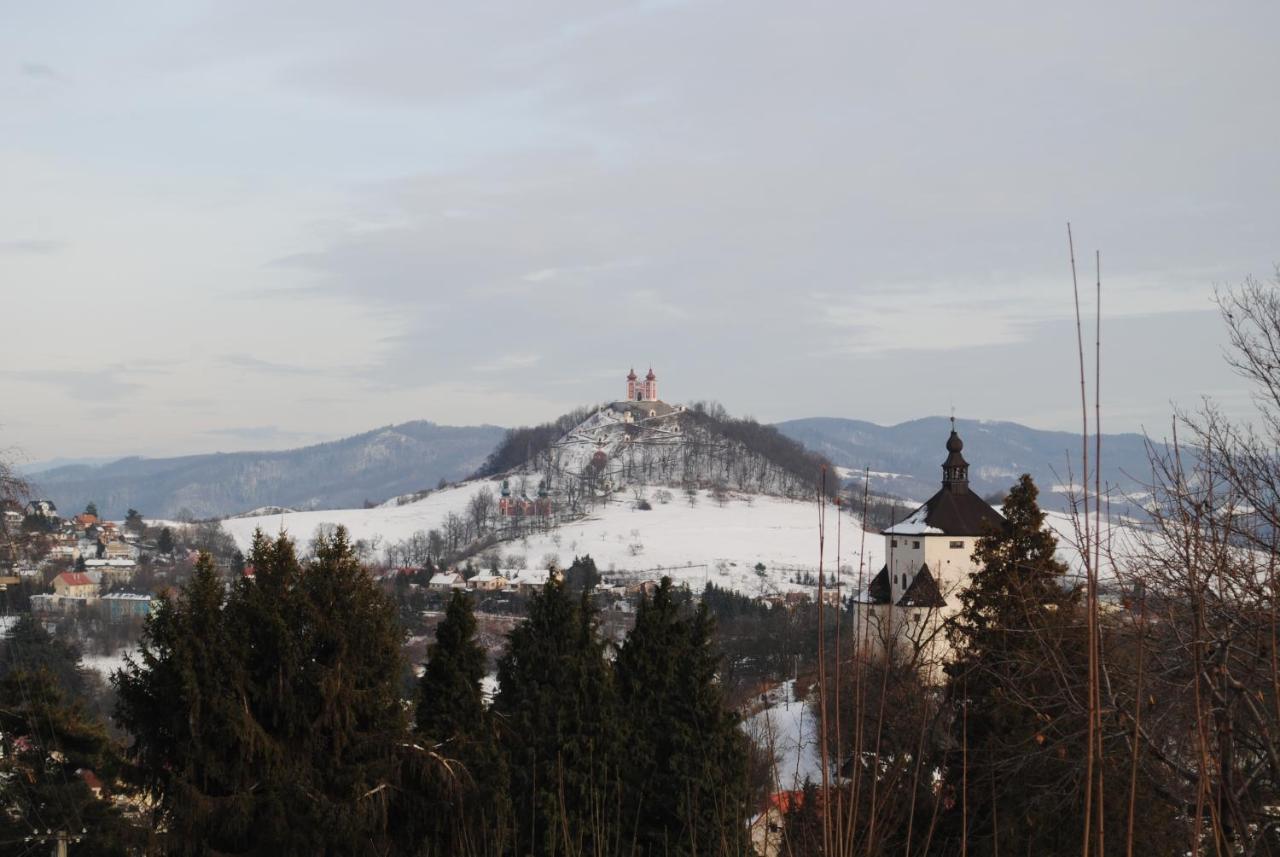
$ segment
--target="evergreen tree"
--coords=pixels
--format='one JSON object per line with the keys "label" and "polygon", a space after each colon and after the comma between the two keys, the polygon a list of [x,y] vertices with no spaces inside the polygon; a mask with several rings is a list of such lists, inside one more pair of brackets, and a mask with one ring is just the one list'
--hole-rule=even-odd
{"label": "evergreen tree", "polygon": [[174,552],[175,546],[173,535],[169,527],[163,527],[158,537],[157,546],[158,551],[163,554],[170,555]]}
{"label": "evergreen tree", "polygon": [[86,674],[81,666],[81,652],[78,646],[49,634],[35,617],[29,614],[19,615],[0,643],[0,679],[17,669],[30,673],[45,671],[51,677],[64,697],[69,700],[87,702],[88,698]]}
{"label": "evergreen tree", "polygon": [[486,655],[476,639],[476,622],[468,595],[455,590],[448,605],[444,620],[439,624],[417,692],[416,728],[425,743],[451,764],[445,775],[419,784],[418,792],[426,797],[424,811],[417,814],[422,838],[429,853],[445,854],[501,851],[505,843],[509,816],[506,788],[506,768],[493,733],[493,722],[484,703],[482,683],[486,669]]}
{"label": "evergreen tree", "polygon": [[128,509],[124,523],[124,529],[129,532],[140,535],[144,532],[146,526],[142,514],[135,509]]}
{"label": "evergreen tree", "polygon": [[481,682],[485,674],[486,656],[476,640],[476,621],[467,594],[455,590],[448,604],[445,617],[436,630],[436,641],[428,648],[428,658],[418,689],[416,724],[418,732],[437,741],[473,734],[485,728],[486,711],[483,700]]}
{"label": "evergreen tree", "polygon": [[[1060,586],[1067,567],[1056,558],[1056,539],[1046,526],[1031,476],[1023,475],[1004,500],[1005,528],[980,539],[973,554],[980,567],[961,596],[962,608],[948,630],[956,655],[947,667],[948,695],[954,706],[950,749],[944,766],[948,810],[940,815],[932,852],[950,855],[965,852],[974,857],[1001,854],[1078,855],[1083,835],[1084,743],[1087,730],[1087,640],[1084,615],[1078,597]],[[1139,853],[1173,853],[1168,832],[1180,829],[1165,805],[1151,802],[1151,781],[1141,776],[1139,784],[1140,813],[1147,815],[1136,844]],[[1108,781],[1128,783],[1128,753],[1121,730],[1114,733],[1102,764],[1109,765]],[[1108,829],[1124,829],[1129,789],[1109,789],[1102,809]],[[1124,854],[1124,837],[1108,837],[1108,853]]]}
{"label": "evergreen tree", "polygon": [[613,688],[601,641],[595,632],[594,615],[586,596],[575,602],[561,583],[551,580],[529,603],[529,617],[512,631],[498,670],[500,689],[493,708],[502,724],[500,736],[510,772],[510,792],[519,854],[597,853],[607,850],[618,831],[614,828],[619,752]]}
{"label": "evergreen tree", "polygon": [[624,836],[634,835],[637,854],[680,855],[736,853],[744,846],[747,799],[747,742],[727,708],[716,676],[718,657],[711,648],[712,620],[705,604],[690,616],[677,605],[670,578],[663,578],[652,599],[641,599],[634,626],[618,656],[615,669],[624,740],[631,761],[625,769]]}
{"label": "evergreen tree", "polygon": [[[60,831],[84,837],[75,846],[76,855],[123,855],[133,853],[144,841],[143,833],[126,822],[110,801],[111,793],[121,791],[122,761],[101,723],[89,715],[78,702],[68,700],[57,677],[42,667],[18,666],[0,679],[0,798],[4,811],[0,811],[0,843],[6,853],[24,853],[25,838],[35,832]],[[95,796],[90,785],[102,787],[105,793]]]}
{"label": "evergreen tree", "polygon": [[86,505],[84,512],[85,515],[90,515],[96,517],[98,516],[98,509],[95,502],[91,501]]}
{"label": "evergreen tree", "polygon": [[300,563],[287,536],[271,541],[256,533],[250,560],[256,568],[256,580],[239,579],[227,594],[206,554],[177,600],[164,599],[145,627],[140,659],[118,677],[120,723],[135,737],[132,750],[158,799],[170,853],[313,854],[358,854],[387,851],[391,846],[387,820],[408,743],[407,726],[398,692],[401,641],[392,606],[360,566],[342,528],[313,544],[311,561]]}
{"label": "evergreen tree", "polygon": [[564,573],[564,584],[572,595],[579,595],[585,592],[589,592],[600,582],[601,577],[594,562],[589,555],[581,557],[575,556],[572,563]]}

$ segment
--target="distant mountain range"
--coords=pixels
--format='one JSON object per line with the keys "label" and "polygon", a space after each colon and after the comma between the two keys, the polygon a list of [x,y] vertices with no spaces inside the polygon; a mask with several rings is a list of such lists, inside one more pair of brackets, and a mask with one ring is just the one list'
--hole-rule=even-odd
{"label": "distant mountain range", "polygon": [[198,518],[229,515],[268,505],[305,509],[343,508],[435,486],[442,479],[454,481],[471,475],[504,436],[505,430],[495,426],[450,427],[415,420],[334,441],[287,451],[220,453],[153,459],[131,457],[100,465],[81,464],[57,467],[29,475],[37,495],[53,500],[63,515],[78,512],[91,500],[105,517],[121,519],[129,508],[139,509],[146,517],[171,518],[183,515]]}
{"label": "distant mountain range", "polygon": [[[777,423],[778,430],[831,460],[834,465],[854,471],[871,470],[871,490],[924,501],[938,489],[951,421],[943,417],[928,417],[886,427],[859,420],[836,418],[810,418]],[[1034,429],[1011,422],[956,420],[956,428],[964,443],[963,454],[970,464],[971,487],[982,496],[1004,494],[1021,473],[1030,473],[1042,491],[1041,504],[1047,508],[1065,508],[1069,469],[1079,482],[1081,443],[1079,434]],[[1102,434],[1103,484],[1131,496],[1144,491],[1144,476],[1150,472],[1145,439],[1141,434]],[[1117,500],[1113,502],[1113,512],[1133,511]]]}
{"label": "distant mountain range", "polygon": [[[298,510],[348,508],[433,487],[442,479],[454,481],[473,475],[506,434],[499,426],[443,426],[416,420],[331,442],[286,451],[222,453],[151,459],[131,457],[104,464],[68,464],[30,474],[37,495],[52,499],[64,514],[76,513],[92,500],[106,517],[121,519],[129,507],[155,518],[228,516],[264,506],[280,506]],[[950,424],[944,417],[930,417],[886,427],[863,421],[837,418],[798,419],[777,424],[779,431],[849,471],[873,470],[872,490],[921,501],[937,490]],[[1032,429],[1015,423],[957,420],[974,489],[984,496],[1004,493],[1021,472],[1030,472],[1041,486],[1045,507],[1063,508],[1064,496],[1053,488],[1066,482],[1068,454],[1077,472],[1080,445],[1077,434]],[[1141,478],[1149,470],[1143,436],[1132,434],[1103,435],[1104,482],[1130,493],[1142,491]]]}

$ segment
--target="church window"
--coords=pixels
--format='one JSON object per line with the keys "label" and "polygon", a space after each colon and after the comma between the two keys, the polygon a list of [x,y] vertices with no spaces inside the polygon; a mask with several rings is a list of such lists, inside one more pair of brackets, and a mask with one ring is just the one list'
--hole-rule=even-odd
{"label": "church window", "polygon": [[964,540],[959,540],[957,541],[951,541],[948,546],[952,549],[963,549],[964,545]]}

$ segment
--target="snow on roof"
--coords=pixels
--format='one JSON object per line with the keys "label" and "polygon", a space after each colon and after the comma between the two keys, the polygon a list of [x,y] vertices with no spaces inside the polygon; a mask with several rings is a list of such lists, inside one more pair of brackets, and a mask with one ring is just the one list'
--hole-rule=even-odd
{"label": "snow on roof", "polygon": [[927,504],[920,507],[904,520],[884,530],[884,534],[900,535],[942,534],[944,530],[930,526],[925,522],[929,511]]}

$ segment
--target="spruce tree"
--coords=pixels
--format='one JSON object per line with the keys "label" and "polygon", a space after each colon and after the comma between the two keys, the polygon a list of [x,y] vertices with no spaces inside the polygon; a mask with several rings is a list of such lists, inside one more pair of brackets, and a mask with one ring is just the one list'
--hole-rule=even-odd
{"label": "spruce tree", "polygon": [[[35,831],[41,835],[51,831],[83,836],[73,853],[87,855],[130,855],[146,841],[144,833],[127,822],[110,800],[124,790],[124,763],[102,724],[62,691],[59,679],[45,668],[18,666],[0,679],[0,797],[0,852],[17,854],[48,847],[25,841]],[[89,783],[96,779],[104,793],[95,796]]]}
{"label": "spruce tree", "polygon": [[250,559],[257,571],[254,580],[238,579],[227,594],[207,556],[202,556],[195,575],[175,600],[163,600],[144,631],[140,660],[118,677],[120,723],[135,737],[132,751],[157,795],[170,853],[311,854],[358,854],[391,850],[387,808],[400,787],[403,758],[411,749],[399,688],[401,637],[391,605],[360,566],[343,529],[316,540],[309,562],[299,562],[292,542],[283,535],[273,541],[256,533]]}
{"label": "spruce tree", "polygon": [[747,744],[732,713],[726,709],[716,674],[719,659],[712,649],[712,620],[705,604],[690,615],[676,604],[670,578],[664,578],[651,599],[642,598],[634,626],[616,660],[615,671],[624,740],[631,761],[625,769],[624,837],[633,837],[638,854],[685,855],[736,852],[744,846],[747,801]]}
{"label": "spruce tree", "polygon": [[447,770],[427,769],[429,777],[417,786],[423,804],[410,822],[422,830],[417,834],[429,854],[502,851],[510,819],[506,791],[506,768],[496,742],[492,719],[484,703],[482,681],[486,671],[487,656],[476,638],[476,620],[467,594],[456,590],[448,605],[445,617],[437,627],[435,642],[428,648],[428,659],[417,689],[416,730],[424,744],[449,763]]}
{"label": "spruce tree", "polygon": [[512,631],[498,670],[500,689],[493,707],[500,721],[500,737],[510,773],[510,793],[517,838],[516,853],[540,855],[605,852],[616,835],[619,753],[613,685],[588,598],[572,599],[562,584],[552,579],[530,600],[528,618]]}
{"label": "spruce tree", "polygon": [[445,617],[437,627],[435,641],[428,649],[428,659],[418,686],[416,724],[418,732],[438,742],[484,730],[486,713],[483,698],[481,682],[485,674],[486,656],[476,640],[476,621],[467,594],[455,590],[448,604]]}
{"label": "spruce tree", "polygon": [[[974,556],[980,567],[961,596],[962,607],[948,631],[956,653],[947,668],[947,692],[953,706],[951,743],[945,764],[944,786],[948,810],[941,813],[931,852],[950,855],[964,852],[973,857],[1014,853],[1078,855],[1083,830],[1084,756],[1088,712],[1085,706],[1088,650],[1084,615],[1078,596],[1062,587],[1066,566],[1056,558],[1056,538],[1047,528],[1031,476],[1023,475],[1004,500],[1005,528],[978,540]],[[1139,811],[1145,818],[1135,843],[1139,853],[1169,853],[1168,831],[1178,829],[1167,805],[1152,801],[1152,783],[1144,774],[1138,781]],[[1104,757],[1108,781],[1128,783],[1128,752],[1121,729],[1113,730]],[[1129,792],[1127,787],[1108,789],[1102,809],[1108,829],[1123,830]],[[1108,837],[1108,853],[1124,854],[1124,837]]]}

